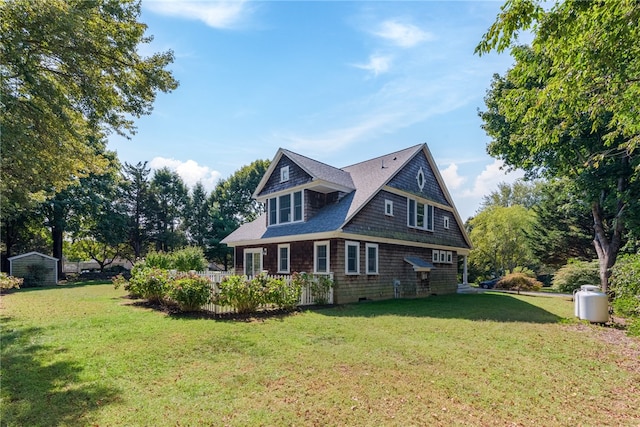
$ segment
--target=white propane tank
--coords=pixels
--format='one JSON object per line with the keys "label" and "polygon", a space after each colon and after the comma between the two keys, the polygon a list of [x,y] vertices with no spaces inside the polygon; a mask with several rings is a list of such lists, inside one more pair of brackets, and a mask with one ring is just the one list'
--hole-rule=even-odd
{"label": "white propane tank", "polygon": [[580,292],[586,291],[590,291],[599,292],[601,287],[594,285],[581,285],[580,290],[577,289],[573,291],[574,309],[574,313],[575,317],[580,317],[580,303],[581,297]]}
{"label": "white propane tank", "polygon": [[606,294],[601,292],[588,290],[581,290],[577,295],[578,301],[579,299],[578,306],[579,318],[582,320],[587,320],[593,323],[605,323],[609,320],[608,299]]}

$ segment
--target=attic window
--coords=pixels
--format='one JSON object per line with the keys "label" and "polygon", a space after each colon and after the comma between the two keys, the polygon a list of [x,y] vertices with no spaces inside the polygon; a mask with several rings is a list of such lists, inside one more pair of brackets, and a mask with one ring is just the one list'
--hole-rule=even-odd
{"label": "attic window", "polygon": [[444,216],[443,219],[443,225],[444,229],[449,229],[450,225],[450,221],[448,216]]}
{"label": "attic window", "polygon": [[280,169],[280,182],[285,182],[289,180],[289,166],[285,166]]}
{"label": "attic window", "polygon": [[393,216],[393,201],[389,200],[385,200],[385,215],[389,216]]}
{"label": "attic window", "polygon": [[417,183],[420,190],[421,191],[423,190],[425,183],[425,176],[422,167],[420,167],[416,177]]}

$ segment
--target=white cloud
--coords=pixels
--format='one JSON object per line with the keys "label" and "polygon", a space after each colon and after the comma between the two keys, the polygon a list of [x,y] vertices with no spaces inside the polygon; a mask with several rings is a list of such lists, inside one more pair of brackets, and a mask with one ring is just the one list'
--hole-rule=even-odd
{"label": "white cloud", "polygon": [[188,160],[185,162],[179,160],[161,157],[155,157],[150,161],[149,165],[151,169],[155,170],[166,167],[170,170],[178,173],[188,187],[193,187],[196,183],[201,182],[205,189],[210,192],[214,189],[221,176],[220,172],[211,170],[208,166],[200,166],[195,160]]}
{"label": "white cloud", "polygon": [[199,1],[163,0],[161,1],[145,1],[144,6],[151,11],[162,15],[173,16],[195,20],[199,20],[211,27],[219,29],[228,29],[237,26],[249,11],[246,4],[246,0],[228,1]]}
{"label": "white cloud", "polygon": [[402,23],[396,20],[387,20],[382,23],[379,28],[374,34],[394,44],[404,48],[407,48],[415,46],[422,42],[434,39],[434,36],[430,33],[424,31],[412,24]]}
{"label": "white cloud", "polygon": [[451,163],[446,169],[440,171],[441,174],[446,184],[448,189],[453,190],[458,189],[466,180],[466,178],[458,174],[458,167],[455,163]]}
{"label": "white cloud", "polygon": [[476,177],[473,188],[464,192],[463,197],[476,197],[480,198],[491,193],[493,191],[497,190],[499,183],[513,183],[518,179],[524,177],[524,172],[519,170],[507,173],[503,168],[504,164],[502,160],[495,159],[494,162],[486,166],[484,170]]}
{"label": "white cloud", "polygon": [[374,54],[369,57],[369,62],[365,64],[353,64],[354,67],[370,71],[376,76],[380,74],[384,73],[388,71],[390,67],[392,59],[390,56],[386,56]]}

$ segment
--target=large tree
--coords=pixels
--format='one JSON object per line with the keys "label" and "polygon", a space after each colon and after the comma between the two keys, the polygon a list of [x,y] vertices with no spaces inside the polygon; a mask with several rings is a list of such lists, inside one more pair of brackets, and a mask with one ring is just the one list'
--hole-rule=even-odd
{"label": "large tree", "polygon": [[[603,290],[607,290],[611,266],[615,263],[631,215],[637,215],[638,207],[640,160],[636,149],[640,140],[640,116],[637,109],[637,100],[640,96],[640,3],[635,1],[601,2],[566,1],[545,10],[538,1],[514,0],[506,3],[502,11],[477,48],[478,54],[510,48],[516,64],[503,76],[495,76],[486,98],[487,111],[481,113],[483,127],[492,138],[487,151],[512,167],[523,168],[531,176],[562,177],[571,179],[582,197],[589,205],[593,220],[594,236],[593,243],[600,262],[600,276]],[[524,29],[533,30],[534,38],[531,46],[517,46],[517,34]]]}
{"label": "large tree", "polygon": [[3,104],[0,114],[2,163],[0,173],[1,208],[3,217],[14,215],[76,183],[79,178],[102,173],[108,166],[108,159],[96,151],[108,132],[114,131],[127,136],[134,132],[133,119],[150,113],[158,91],[169,92],[178,85],[166,68],[174,59],[171,51],[145,56],[141,55],[143,45],[151,42],[151,37],[145,35],[146,25],[137,21],[141,12],[139,0],[5,0],[0,3],[0,97]]}

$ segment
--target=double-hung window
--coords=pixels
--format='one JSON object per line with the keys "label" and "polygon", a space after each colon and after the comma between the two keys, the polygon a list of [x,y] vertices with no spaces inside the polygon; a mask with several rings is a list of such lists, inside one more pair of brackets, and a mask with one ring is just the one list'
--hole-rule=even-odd
{"label": "double-hung window", "polygon": [[378,245],[376,244],[366,243],[366,273],[369,275],[373,275],[378,274]]}
{"label": "double-hung window", "polygon": [[357,242],[346,242],[345,247],[345,274],[351,275],[355,275],[359,274],[360,254],[360,244]]}
{"label": "double-hung window", "polygon": [[296,191],[296,192],[280,195],[282,196],[274,197],[268,199],[268,209],[269,225],[284,224],[294,222],[298,222],[303,220],[303,191]]}
{"label": "double-hung window", "polygon": [[314,242],[314,273],[329,273],[329,241]]}
{"label": "double-hung window", "polygon": [[290,273],[290,244],[282,244],[278,246],[278,273]]}
{"label": "double-hung window", "polygon": [[408,227],[420,229],[429,231],[433,231],[434,227],[434,208],[432,205],[421,203],[413,199],[408,199],[408,206],[407,210],[408,214],[407,223]]}

